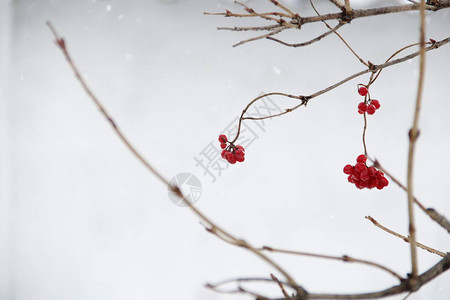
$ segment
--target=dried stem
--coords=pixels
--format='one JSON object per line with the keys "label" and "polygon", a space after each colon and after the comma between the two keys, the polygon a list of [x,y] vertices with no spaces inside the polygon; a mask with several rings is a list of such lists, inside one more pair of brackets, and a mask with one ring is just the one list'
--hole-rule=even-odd
{"label": "dried stem", "polygon": [[347,15],[350,15],[352,13],[352,9],[350,4],[350,0],[345,0],[345,11]]}
{"label": "dried stem", "polygon": [[414,214],[414,205],[413,182],[413,176],[414,158],[415,146],[418,134],[418,126],[422,97],[422,93],[425,76],[425,4],[425,0],[421,0],[420,5],[420,51],[419,78],[416,102],[414,114],[414,118],[412,127],[410,131],[410,136],[408,153],[407,174],[407,186],[408,206],[409,226],[410,244],[411,256],[412,272],[411,272],[413,279],[418,275],[418,268],[416,246],[416,230]]}
{"label": "dried stem", "polygon": [[405,279],[394,271],[384,266],[377,263],[366,260],[354,258],[346,255],[340,256],[336,256],[324,255],[313,253],[304,252],[281,249],[265,246],[262,249],[267,251],[295,255],[312,257],[324,259],[335,260],[346,262],[350,262],[359,263],[371,266],[387,272],[395,277],[401,281]]}
{"label": "dried stem", "polygon": [[[352,11],[351,20],[359,18],[386,14],[397,13],[411,11],[415,11],[420,10],[420,4],[404,4],[406,5],[389,6],[377,8],[361,9],[353,9]],[[307,23],[320,22],[318,21],[337,19],[345,19],[342,13],[333,13],[319,16],[307,17],[302,17],[300,20],[302,25]],[[438,3],[428,10],[436,11],[441,9],[450,7],[450,0],[440,0]]]}
{"label": "dried stem", "polygon": [[321,40],[325,37],[333,33],[345,24],[346,23],[340,22],[334,28],[330,28],[330,30],[326,32],[321,35],[317,36],[317,37],[306,42],[298,43],[294,44],[290,43],[287,43],[279,39],[277,39],[273,37],[267,37],[267,39],[277,42],[286,46],[293,47],[301,47],[309,45]]}
{"label": "dried stem", "polygon": [[[239,119],[238,130],[236,136],[233,140],[232,143],[236,141],[240,134],[242,120],[262,120],[280,116],[291,112],[297,109],[302,106],[306,106],[309,101],[310,100],[328,92],[336,88],[353,79],[365,74],[372,72],[372,73],[386,68],[406,61],[414,58],[419,55],[419,51],[418,51],[395,60],[390,61],[380,65],[371,65],[371,67],[359,72],[349,76],[342,80],[317,92],[307,96],[300,95],[300,96],[293,95],[280,92],[272,92],[258,96],[249,102],[242,112]],[[293,107],[287,109],[286,108],[284,112],[276,114],[263,117],[253,118],[255,117],[244,117],[244,115],[251,105],[252,105],[259,100],[265,97],[271,96],[272,95],[277,95],[286,97],[290,98],[299,99],[301,102]],[[440,41],[432,43],[429,47],[426,47],[425,50],[428,51],[435,49],[450,42],[450,37],[449,37]]]}
{"label": "dried stem", "polygon": [[274,4],[274,5],[279,7],[285,11],[292,17],[293,17],[297,14],[289,8],[280,2],[276,0],[268,0]]}
{"label": "dried stem", "polygon": [[[450,233],[450,221],[444,216],[438,213],[435,209],[431,208],[427,208],[415,197],[414,196],[414,201],[422,211],[426,214],[433,220],[436,222]],[[373,158],[368,157],[369,160],[373,162],[375,167],[376,167],[382,171],[394,182],[402,189],[406,192],[407,190],[406,186],[401,183],[398,179],[383,167],[378,160],[374,160]]]}
{"label": "dried stem", "polygon": [[247,39],[242,41],[238,43],[233,45],[233,47],[236,47],[249,42],[261,39],[267,38],[271,36],[275,35],[281,32],[287,28],[285,28],[283,27],[276,30],[274,30],[266,34],[259,36]]}
{"label": "dried stem", "polygon": [[216,29],[221,30],[240,31],[257,31],[274,30],[282,28],[282,26],[278,25],[267,25],[269,26],[250,27],[219,27]]}
{"label": "dried stem", "polygon": [[[247,14],[237,14],[227,10],[225,13],[203,13],[206,15],[218,15],[226,17],[236,17],[240,18],[249,17],[257,17],[274,22],[286,29],[296,29],[301,28],[302,25],[309,23],[331,20],[337,20],[346,23],[358,18],[378,15],[420,10],[420,4],[408,4],[365,9],[352,9],[350,5],[350,1],[345,0],[345,6],[336,0],[331,1],[343,11],[339,13],[333,13],[322,15],[306,17],[302,17],[279,2],[274,0],[269,0],[274,4],[283,9],[286,13],[279,12],[257,13],[251,8],[240,2],[234,2],[237,4],[242,5],[247,12]],[[425,8],[432,11],[436,11],[441,9],[450,7],[450,0],[433,1],[433,5],[426,5]],[[256,27],[247,27],[255,29],[241,29],[237,27],[227,29],[236,31],[245,30],[263,30]],[[270,39],[276,41],[282,44],[290,45],[287,43],[283,43],[278,40]],[[289,20],[282,19],[284,17]]]}
{"label": "dried stem", "polygon": [[[386,232],[397,237],[410,244],[411,244],[411,239],[410,237],[406,237],[382,225],[376,220],[373,217],[369,216],[364,217],[369,220],[376,226]],[[431,253],[444,257],[446,256],[446,253],[440,251],[420,243],[416,242],[415,246],[423,249]]]}
{"label": "dried stem", "polygon": [[72,59],[67,50],[65,42],[58,34],[53,25],[49,22],[46,23],[52,32],[56,40],[56,43],[61,50],[78,80],[88,95],[111,125],[119,138],[126,146],[139,160],[146,168],[166,185],[185,203],[188,205],[189,209],[211,228],[217,236],[221,237],[225,240],[230,242],[235,245],[246,249],[253,253],[267,263],[273,267],[284,276],[289,284],[290,285],[296,288],[299,294],[304,294],[305,292],[295,281],[292,276],[279,265],[260,251],[256,249],[248,243],[235,237],[226,231],[197,209],[195,206],[191,205],[179,188],[179,187],[170,185],[169,181],[156,170],[136,149],[120,130],[117,124],[88,86]]}
{"label": "dried stem", "polygon": [[[374,292],[365,293],[357,294],[322,294],[310,293],[305,297],[299,300],[320,299],[377,299],[395,295],[401,294],[405,292],[414,292],[419,288],[435,278],[440,274],[446,271],[450,268],[450,252],[444,258],[435,265],[415,279],[415,283],[412,282],[411,278],[403,281],[398,285],[380,291]],[[413,290],[413,283],[415,287]]]}
{"label": "dried stem", "polygon": [[[409,45],[402,48],[398,50],[385,61],[385,63],[389,62],[390,60],[403,51],[414,46],[420,45],[418,44],[420,43],[415,43],[410,45]],[[379,76],[382,70],[380,70],[376,73],[378,74],[371,80],[370,81],[368,86],[369,86],[375,82]],[[430,44],[433,44],[431,41]]]}
{"label": "dried stem", "polygon": [[271,273],[270,275],[273,281],[275,281],[277,283],[283,294],[287,299],[290,299],[291,298],[287,292],[286,291],[282,282],[279,281],[277,277],[273,274]]}
{"label": "dried stem", "polygon": [[[357,58],[359,61],[367,67],[369,67],[369,64],[362,59],[353,49],[341,35],[335,30],[333,33],[335,33],[339,38],[346,46]],[[313,0],[310,0],[310,3],[313,9],[316,13],[319,17],[320,15],[320,14],[316,8],[313,3]],[[322,22],[325,24],[328,29],[332,30],[331,26],[324,20]],[[350,3],[346,0],[346,11],[347,13],[351,13],[351,9],[349,5],[349,10],[347,10],[347,4]]]}
{"label": "dried stem", "polygon": [[341,0],[330,0],[330,2],[331,2],[336,6],[343,11],[345,10],[345,6],[339,1]]}

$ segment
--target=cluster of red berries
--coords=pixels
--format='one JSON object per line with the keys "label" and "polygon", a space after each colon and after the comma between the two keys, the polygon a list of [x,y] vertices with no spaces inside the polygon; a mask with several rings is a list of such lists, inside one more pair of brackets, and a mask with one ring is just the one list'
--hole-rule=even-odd
{"label": "cluster of red berries", "polygon": [[[360,102],[358,105],[358,113],[363,114],[367,112],[370,116],[374,114],[376,110],[380,108],[380,104],[378,100],[373,99],[369,99],[369,101],[365,102]],[[361,96],[365,96],[368,94],[368,90],[365,86],[361,86],[360,88],[359,86],[358,92]]]}
{"label": "cluster of red berries", "polygon": [[389,185],[389,181],[384,177],[384,173],[374,167],[367,167],[366,163],[367,159],[366,155],[361,154],[356,159],[357,163],[353,166],[349,164],[344,167],[343,172],[348,175],[348,182],[353,183],[359,189],[367,188],[369,189],[376,188],[380,190]]}
{"label": "cluster of red berries", "polygon": [[245,150],[241,145],[237,145],[235,146],[231,143],[227,144],[228,141],[226,135],[221,134],[223,135],[220,135],[218,140],[222,144],[220,145],[223,150],[221,154],[221,156],[231,164],[235,164],[237,162],[243,162],[245,159]]}

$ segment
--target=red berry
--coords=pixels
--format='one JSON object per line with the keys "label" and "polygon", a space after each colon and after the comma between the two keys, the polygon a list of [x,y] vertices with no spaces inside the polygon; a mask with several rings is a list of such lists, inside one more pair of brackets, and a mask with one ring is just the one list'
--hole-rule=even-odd
{"label": "red berry", "polygon": [[382,171],[378,170],[377,170],[375,175],[377,179],[380,179],[384,177],[384,173]]}
{"label": "red berry", "polygon": [[380,104],[378,100],[373,99],[371,102],[371,104],[375,106],[376,109],[379,109],[380,108]]}
{"label": "red berry", "polygon": [[225,143],[227,142],[227,138],[226,135],[222,135],[224,134],[220,135],[218,139],[220,141],[218,142]]}
{"label": "red berry", "polygon": [[235,152],[236,154],[236,155],[240,156],[244,156],[245,154],[245,152],[243,150],[239,149]]}
{"label": "red berry", "polygon": [[377,183],[376,179],[372,177],[368,182],[368,188],[371,189],[375,187],[376,187]]}
{"label": "red berry", "polygon": [[349,164],[348,164],[343,168],[343,172],[348,175],[350,175],[354,173],[354,167]]}
{"label": "red berry", "polygon": [[360,189],[368,187],[368,183],[365,181],[361,180],[358,184]]}
{"label": "red berry", "polygon": [[229,163],[231,164],[235,164],[237,160],[236,161],[236,156],[232,154],[228,160]]}
{"label": "red berry", "polygon": [[361,172],[365,170],[366,168],[367,170],[367,166],[363,163],[359,162],[357,164],[356,162],[355,169],[356,171],[360,173]]}
{"label": "red berry", "polygon": [[367,108],[367,112],[369,115],[373,115],[375,113],[376,109],[376,107],[372,104],[370,104]]}
{"label": "red berry", "polygon": [[367,158],[364,154],[362,154],[358,156],[356,160],[357,162],[364,163],[366,162]]}
{"label": "red berry", "polygon": [[374,167],[369,167],[368,170],[370,177],[371,177],[375,178],[376,170]]}
{"label": "red berry", "polygon": [[362,171],[360,176],[362,181],[367,182],[370,180],[370,176],[368,170],[366,169]]}
{"label": "red berry", "polygon": [[236,145],[236,149],[238,149],[239,151],[239,149],[245,152],[245,151],[244,147],[240,145]]}
{"label": "red berry", "polygon": [[360,88],[359,86],[358,93],[362,96],[366,96],[368,92],[368,90],[365,86],[361,86]]}
{"label": "red berry", "polygon": [[221,143],[220,147],[223,149],[225,149],[227,146],[227,144],[225,143]]}
{"label": "red berry", "polygon": [[367,107],[368,107],[366,103],[362,102],[361,101],[358,105],[358,111],[361,115],[362,114],[367,111]]}
{"label": "red berry", "polygon": [[389,182],[385,177],[382,177],[380,180],[380,181],[383,185],[384,186],[388,186]]}
{"label": "red berry", "polygon": [[224,157],[226,160],[230,160],[231,156],[232,158],[232,153],[228,151],[226,151],[225,155],[224,153]]}
{"label": "red berry", "polygon": [[225,154],[229,152],[227,150],[223,150],[221,153],[221,157],[224,158],[225,158]]}
{"label": "red berry", "polygon": [[353,183],[354,183],[354,181],[352,175],[349,175],[347,178],[348,182]]}
{"label": "red berry", "polygon": [[237,154],[236,159],[236,161],[241,162],[242,162],[246,159],[245,158],[244,156],[238,156]]}

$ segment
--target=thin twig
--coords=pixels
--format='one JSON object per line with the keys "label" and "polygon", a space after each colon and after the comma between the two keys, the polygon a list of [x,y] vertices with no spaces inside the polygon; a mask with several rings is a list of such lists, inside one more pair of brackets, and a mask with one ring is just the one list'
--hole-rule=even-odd
{"label": "thin twig", "polygon": [[[420,10],[420,4],[403,4],[405,5],[389,6],[377,8],[361,9],[352,9],[351,21],[352,20],[359,18],[380,15],[405,12],[410,11],[416,11]],[[338,20],[342,18],[342,13],[332,13],[319,16],[303,17],[300,19],[302,24],[317,22],[325,20]],[[450,0],[440,0],[438,4],[429,9],[430,10],[435,11],[446,8],[450,7]]]}
{"label": "thin twig", "polygon": [[266,20],[278,22],[279,20],[280,19],[272,17],[268,14],[260,13],[256,13],[254,10],[243,3],[238,1],[234,1],[234,3],[235,3],[242,6],[249,14],[259,17]]}
{"label": "thin twig", "polygon": [[268,0],[274,4],[274,5],[279,7],[285,11],[292,17],[293,17],[297,14],[296,13],[282,3],[276,0]]}
{"label": "thin twig", "polygon": [[[367,67],[369,67],[369,64],[362,59],[353,49],[341,35],[336,31],[334,31],[334,32],[350,51],[356,56],[359,61]],[[350,14],[351,12],[351,8],[350,8],[348,0],[345,1],[346,5],[346,14]],[[313,9],[316,13],[319,17],[320,15],[320,14],[313,3],[313,0],[310,0],[310,3]],[[324,20],[322,22],[324,23],[327,28],[331,30],[332,29],[330,25]],[[347,9],[347,5],[348,3],[348,7]]]}
{"label": "thin twig", "polygon": [[266,34],[259,36],[247,39],[242,41],[238,43],[233,45],[233,47],[236,47],[252,41],[263,39],[277,34],[281,32],[287,28],[283,27],[282,28],[275,30],[272,31]]}
{"label": "thin twig", "polygon": [[331,2],[336,6],[343,11],[345,10],[345,6],[339,1],[341,0],[328,0]]}
{"label": "thin twig", "polygon": [[345,11],[347,15],[350,15],[352,13],[352,9],[350,4],[350,0],[345,0]]}
{"label": "thin twig", "polygon": [[[270,92],[272,93],[267,93],[259,96],[255,98],[247,104],[247,105],[243,110],[239,119],[238,128],[236,136],[231,142],[232,143],[234,143],[236,141],[240,134],[241,124],[244,117],[243,117],[246,112],[250,107],[252,105],[259,100],[265,97],[267,97],[273,95],[277,95],[286,97],[291,98],[297,99],[301,99],[301,96],[292,95],[284,93],[278,92]],[[285,112],[281,114],[285,114],[287,112]]]}
{"label": "thin twig", "polygon": [[267,39],[275,41],[286,46],[293,47],[301,47],[309,45],[321,40],[325,37],[333,33],[345,24],[346,23],[340,22],[335,27],[330,29],[330,30],[315,38],[305,42],[293,44],[291,43],[287,43],[281,40],[271,37],[267,37]]}
{"label": "thin twig", "polygon": [[[422,211],[426,214],[433,220],[436,222],[450,233],[450,221],[444,216],[439,213],[433,208],[427,208],[415,197],[414,196],[414,201]],[[375,167],[381,170],[386,175],[402,189],[406,192],[407,190],[406,186],[402,184],[399,180],[382,166],[379,161],[368,156],[368,159],[373,162]]]}
{"label": "thin twig", "polygon": [[407,186],[408,208],[409,225],[410,245],[412,270],[411,273],[413,278],[417,277],[418,271],[418,267],[416,245],[416,232],[414,212],[413,174],[415,146],[418,134],[418,126],[422,97],[422,93],[425,76],[425,8],[425,0],[421,0],[420,5],[420,49],[419,78],[413,123],[412,127],[410,131],[407,168]]}
{"label": "thin twig", "polygon": [[[364,112],[363,114],[364,126],[363,125],[362,141],[364,150],[364,154],[368,157],[368,153],[366,141],[366,136],[368,124],[367,112]],[[365,96],[365,100],[363,101],[367,104],[368,99],[372,99],[370,97],[370,92],[368,92]],[[369,81],[369,85],[365,86],[368,88],[373,78],[375,73],[373,72],[372,71]]]}
{"label": "thin twig", "polygon": [[214,228],[214,232],[227,239],[234,242],[235,245],[245,248],[257,256],[270,265],[285,277],[290,286],[295,287],[298,294],[305,294],[306,292],[303,288],[299,286],[290,274],[286,271],[277,263],[248,243],[235,237],[219,226],[194,206],[189,203],[185,196],[177,186],[170,185],[169,181],[153,168],[147,160],[140,154],[126,137],[119,129],[116,122],[112,118],[98,99],[90,89],[73,61],[67,50],[65,42],[59,35],[51,23],[46,23],[55,37],[57,46],[61,49],[76,77],[86,92],[91,99],[96,105],[102,114],[109,122],[120,139],[127,147],[141,162],[145,167],[173,191],[182,201],[188,205],[189,209],[211,228]]}
{"label": "thin twig", "polygon": [[401,281],[405,279],[394,271],[380,264],[373,262],[367,260],[354,258],[347,255],[339,256],[334,256],[312,253],[297,251],[281,249],[265,246],[261,249],[272,252],[288,254],[318,258],[325,259],[333,260],[337,260],[345,262],[350,262],[359,263],[371,266],[382,270],[392,275]]}
{"label": "thin twig", "polygon": [[[419,45],[421,43],[413,43],[415,44],[408,45],[398,50],[388,58],[385,62],[386,63],[388,62],[397,55],[403,51],[411,47]],[[382,70],[379,70],[377,73],[377,74],[373,80],[371,80],[370,79],[369,86],[375,82],[379,76]],[[431,42],[430,44],[432,44]]]}
{"label": "thin twig", "polygon": [[[240,134],[241,124],[243,120],[262,120],[280,116],[294,111],[302,106],[306,106],[309,100],[310,100],[328,92],[336,88],[353,79],[370,72],[375,72],[383,69],[406,61],[414,58],[419,55],[419,52],[415,52],[398,59],[390,61],[380,65],[372,65],[370,69],[369,68],[349,76],[342,80],[315,93],[308,96],[299,96],[278,92],[272,92],[258,96],[249,102],[242,112],[239,119],[239,123],[236,137],[233,139],[232,144],[236,141]],[[263,98],[272,95],[278,95],[282,96],[301,100],[301,103],[291,108],[286,109],[284,112],[276,114],[263,117],[256,118],[252,117],[244,117],[245,112],[249,109],[249,107],[259,100]],[[426,52],[435,49],[436,49],[450,42],[450,37],[445,39],[434,43],[430,46],[426,48]]]}
{"label": "thin twig", "polygon": [[263,16],[276,16],[290,18],[291,16],[287,14],[279,12],[272,12],[266,13],[252,14],[254,13],[246,14],[240,14],[234,13],[230,11],[228,11],[224,13],[215,13],[205,12],[202,14],[207,15],[212,15],[229,17],[246,18],[252,18]]}
{"label": "thin twig", "polygon": [[273,281],[275,281],[277,283],[283,294],[287,299],[290,299],[291,298],[287,292],[286,291],[282,282],[279,281],[277,277],[273,274],[271,273],[270,275]]}
{"label": "thin twig", "polygon": [[[406,237],[382,225],[376,220],[373,217],[369,216],[364,217],[369,220],[376,226],[384,231],[401,239],[405,242],[411,244],[411,239],[410,237]],[[443,252],[430,247],[420,243],[416,242],[415,246],[434,254],[444,257],[447,255]]]}
{"label": "thin twig", "polygon": [[273,25],[254,27],[219,27],[216,29],[221,30],[240,31],[256,31],[275,30],[283,27],[281,26],[277,24],[278,25]]}
{"label": "thin twig", "polygon": [[[241,18],[246,17],[258,17],[275,22],[278,24],[282,24],[284,27],[294,29],[301,28],[302,25],[315,22],[331,20],[338,20],[344,22],[349,22],[354,19],[385,14],[398,13],[403,12],[420,10],[420,4],[408,4],[393,6],[388,6],[376,8],[362,9],[358,9],[356,10],[351,8],[349,1],[346,0],[346,5],[341,8],[342,12],[338,13],[332,13],[323,15],[306,17],[301,17],[294,12],[288,14],[282,15],[283,13],[276,12],[264,13],[257,13],[252,9],[248,7],[243,3],[237,2],[236,3],[244,7],[249,14],[237,14],[227,11],[224,13],[203,13],[206,15],[220,15],[226,17],[237,17]],[[440,0],[432,4],[425,7],[427,10],[434,11],[450,7],[450,0]],[[282,19],[274,18],[280,16],[292,19],[289,22]],[[331,1],[339,7],[338,1]]]}
{"label": "thin twig", "polygon": [[[400,283],[400,284],[380,291],[356,294],[329,294],[309,293],[305,298],[300,300],[313,299],[346,299],[344,300],[353,299],[377,299],[391,296],[401,294],[407,292],[414,292],[418,289],[413,289],[412,284],[412,279],[408,278]],[[442,260],[416,278],[415,281],[419,283],[419,287],[424,285],[435,278],[440,274],[446,271],[450,268],[450,253],[448,253]],[[280,299],[275,300],[287,300],[284,298]]]}
{"label": "thin twig", "polygon": [[239,286],[235,289],[228,290],[220,289],[217,286],[209,284],[206,284],[205,287],[210,289],[214,291],[215,292],[223,294],[246,294],[256,298],[256,299],[267,300],[274,300],[274,299],[264,296],[255,292],[253,292],[243,288],[244,287]]}

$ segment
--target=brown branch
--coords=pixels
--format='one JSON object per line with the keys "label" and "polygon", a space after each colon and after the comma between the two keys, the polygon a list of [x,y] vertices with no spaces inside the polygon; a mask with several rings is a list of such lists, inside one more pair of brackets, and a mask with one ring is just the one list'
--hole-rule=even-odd
{"label": "brown branch", "polygon": [[277,277],[273,274],[271,273],[270,275],[273,281],[275,281],[277,283],[283,294],[287,299],[291,299],[291,298],[286,291],[282,282],[279,281]]}
{"label": "brown branch", "polygon": [[[377,299],[400,294],[407,292],[415,292],[421,287],[441,274],[446,271],[450,268],[450,252],[444,258],[435,265],[415,279],[415,282],[410,278],[401,282],[400,284],[380,291],[374,292],[355,294],[325,294],[311,293],[302,298],[296,298],[300,300],[319,299]],[[276,300],[287,300],[289,299],[283,298],[282,298]]]}
{"label": "brown branch", "polygon": [[349,0],[345,0],[345,12],[347,15],[351,15],[352,11],[351,4],[350,6],[350,2]]}
{"label": "brown branch", "polygon": [[[428,215],[430,218],[436,222],[450,233],[450,221],[443,215],[439,213],[433,208],[427,208],[415,197],[414,196],[414,201],[424,213]],[[368,157],[368,159],[374,163],[374,166],[381,170],[386,175],[402,189],[407,192],[407,188],[393,175],[389,172],[382,166],[378,160]]]}
{"label": "brown branch", "polygon": [[221,30],[240,31],[256,31],[275,30],[283,27],[279,25],[267,25],[269,26],[250,27],[219,27],[216,29]]}
{"label": "brown branch", "polygon": [[271,36],[275,35],[281,32],[287,28],[284,27],[279,28],[281,29],[274,30],[266,34],[259,36],[247,39],[242,41],[238,43],[233,45],[233,47],[236,47],[252,41],[258,40],[270,37]]}
{"label": "brown branch", "polygon": [[234,3],[239,5],[243,7],[249,14],[255,16],[255,17],[259,17],[266,20],[278,22],[280,20],[277,18],[271,17],[271,14],[257,13],[254,10],[243,3],[238,1],[234,1]]}
{"label": "brown branch", "polygon": [[261,249],[272,252],[288,254],[318,258],[325,259],[333,260],[337,260],[345,262],[355,263],[359,263],[371,266],[387,272],[395,277],[401,281],[405,279],[394,271],[380,264],[366,260],[354,258],[347,255],[340,256],[336,256],[324,255],[320,254],[289,250],[281,249],[265,246]]}
{"label": "brown branch", "polygon": [[343,11],[345,10],[345,6],[339,1],[341,0],[328,0],[331,2],[336,6]]}
{"label": "brown branch", "polygon": [[[276,299],[269,298],[260,294],[248,290],[243,288],[244,287],[239,286],[235,289],[229,290],[219,289],[216,285],[206,284],[205,287],[210,289],[214,291],[215,292],[223,294],[244,294],[249,295],[257,299],[264,300],[274,300]],[[290,299],[291,298],[287,299],[290,300]]]}
{"label": "brown branch", "polygon": [[[411,11],[416,11],[420,10],[420,4],[408,4],[375,8],[361,9],[352,9],[348,0],[345,0],[345,5],[340,4],[338,1],[331,1],[343,11],[339,13],[333,13],[322,15],[306,17],[301,17],[297,14],[289,9],[287,14],[271,12],[272,13],[256,13],[255,11],[244,4],[239,2],[234,2],[244,7],[248,14],[235,14],[229,11],[222,13],[212,13],[204,12],[205,15],[219,15],[227,17],[258,17],[281,24],[284,28],[298,29],[303,25],[309,23],[331,20],[338,20],[345,23],[357,18],[373,16],[385,14],[397,13]],[[440,0],[438,1],[433,1],[431,5],[425,5],[426,10],[435,11],[450,7],[450,0]],[[284,21],[281,17],[290,18],[290,21]],[[276,2],[280,5],[283,5],[277,1],[270,0],[272,3]],[[260,29],[255,29],[259,26],[255,26],[253,30],[262,30]],[[279,16],[280,18],[275,18]]]}
{"label": "brown branch", "polygon": [[436,222],[444,228],[450,233],[450,223],[448,219],[443,215],[439,214],[435,209],[431,208],[427,208],[426,211],[429,216]]}
{"label": "brown branch", "polygon": [[333,33],[345,24],[346,23],[340,22],[334,28],[330,28],[330,30],[317,37],[306,42],[293,44],[284,42],[284,41],[271,37],[267,37],[267,39],[277,42],[286,46],[293,47],[301,47],[309,45],[321,40],[325,37]]}
{"label": "brown branch", "polygon": [[[359,61],[367,67],[369,67],[369,64],[362,59],[353,49],[343,37],[336,31],[333,32],[338,36],[338,37],[352,53],[356,56]],[[348,0],[346,0],[345,3],[345,10],[346,14],[351,14],[351,8],[349,4]],[[310,0],[310,3],[313,9],[316,13],[319,17],[320,15],[320,14],[313,3],[313,0]],[[322,22],[324,23],[327,28],[331,30],[332,29],[330,25],[324,20]]]}
{"label": "brown branch", "polygon": [[[410,11],[416,11],[420,10],[420,4],[404,4],[406,5],[389,6],[377,8],[361,9],[352,9],[351,20],[359,18],[380,15],[405,12]],[[338,19],[345,20],[345,13],[332,13],[319,16],[304,17],[300,18],[301,24],[311,23],[326,20],[340,20]],[[435,4],[431,10],[431,8],[428,10],[435,11],[450,7],[450,0],[441,0]]]}
{"label": "brown branch", "polygon": [[67,50],[65,41],[59,35],[51,23],[47,21],[47,25],[52,32],[56,40],[56,45],[60,48],[79,82],[82,86],[88,95],[95,104],[102,114],[112,126],[116,134],[125,145],[139,160],[146,168],[166,185],[188,206],[191,211],[211,228],[213,228],[216,235],[220,234],[220,236],[225,238],[230,241],[235,245],[246,249],[251,252],[270,265],[285,277],[290,286],[292,286],[296,288],[298,294],[302,294],[307,293],[295,281],[292,276],[277,263],[248,243],[235,237],[219,226],[194,206],[189,203],[185,196],[177,186],[172,186],[167,179],[163,176],[141,155],[121,131],[114,120],[88,86],[72,59]]}
{"label": "brown branch", "polygon": [[419,78],[413,123],[412,127],[410,131],[407,167],[407,189],[408,209],[409,225],[410,247],[411,253],[412,277],[415,278],[418,273],[418,267],[416,245],[416,234],[414,210],[413,178],[413,176],[415,145],[418,135],[418,125],[422,98],[425,73],[425,0],[421,0],[420,5],[420,47]]}
{"label": "brown branch", "polygon": [[[369,216],[364,217],[369,220],[377,227],[388,233],[401,239],[405,242],[411,244],[411,239],[400,234],[382,225],[376,220],[373,217]],[[434,254],[438,255],[442,257],[445,257],[446,253],[440,251],[420,243],[416,242],[415,246],[416,246],[433,254]]]}
{"label": "brown branch", "polygon": [[[370,65],[372,67],[349,76],[342,80],[315,93],[308,96],[298,96],[284,93],[280,92],[272,92],[258,96],[249,102],[240,115],[237,134],[232,143],[236,141],[240,134],[241,124],[243,120],[262,120],[280,116],[294,111],[300,107],[305,106],[310,100],[328,92],[338,87],[351,80],[360,76],[371,72],[375,72],[386,68],[406,61],[414,58],[419,55],[419,51],[414,53],[410,54],[398,59],[390,61],[380,65]],[[301,100],[301,102],[295,106],[287,109],[284,112],[273,115],[269,115],[264,117],[255,118],[251,117],[244,117],[244,115],[251,105],[263,98],[272,95],[278,95],[282,96]],[[429,47],[425,48],[426,52],[435,49],[436,49],[450,42],[450,37],[447,38],[440,41],[432,43]]]}
{"label": "brown branch", "polygon": [[280,7],[280,8],[286,12],[292,17],[293,17],[297,14],[282,3],[276,0],[268,0],[271,2],[276,6]]}

